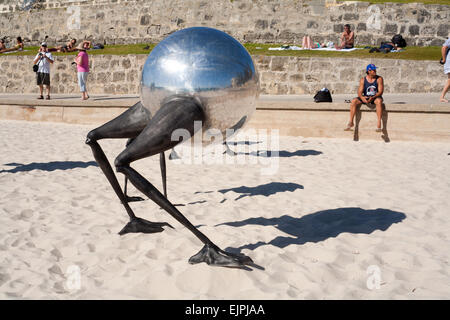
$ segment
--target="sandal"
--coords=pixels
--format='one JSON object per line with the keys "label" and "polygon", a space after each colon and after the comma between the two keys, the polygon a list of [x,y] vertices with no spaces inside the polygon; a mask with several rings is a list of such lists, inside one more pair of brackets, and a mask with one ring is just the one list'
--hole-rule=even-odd
{"label": "sandal", "polygon": [[44,99],[43,95],[41,95],[36,99]]}
{"label": "sandal", "polygon": [[46,100],[50,100],[50,95],[47,95]]}
{"label": "sandal", "polygon": [[348,131],[352,130],[352,128],[354,125],[350,123],[348,123],[346,129],[345,127],[344,131]]}
{"label": "sandal", "polygon": [[380,128],[376,128],[375,132],[379,132],[377,133],[382,132],[382,129]]}

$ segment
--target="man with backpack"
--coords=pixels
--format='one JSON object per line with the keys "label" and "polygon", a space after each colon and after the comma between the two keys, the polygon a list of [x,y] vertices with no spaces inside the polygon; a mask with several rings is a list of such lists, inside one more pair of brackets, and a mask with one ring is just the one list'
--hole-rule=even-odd
{"label": "man with backpack", "polygon": [[376,67],[373,63],[366,66],[366,76],[361,78],[358,90],[358,97],[354,98],[351,103],[350,108],[350,120],[344,130],[346,131],[350,131],[354,125],[354,119],[356,112],[357,108],[364,104],[372,108],[374,105],[376,109],[377,119],[377,125],[375,131],[378,132],[382,132],[381,126],[382,108],[383,100],[382,96],[384,89],[384,82],[382,77],[376,74]]}
{"label": "man with backpack", "polygon": [[40,90],[40,95],[37,99],[44,99],[43,92],[43,86],[45,85],[47,88],[47,94],[46,99],[50,101],[50,65],[54,62],[52,54],[48,52],[47,43],[43,42],[40,47],[39,51],[34,60],[33,64],[38,66],[36,74],[37,84]]}

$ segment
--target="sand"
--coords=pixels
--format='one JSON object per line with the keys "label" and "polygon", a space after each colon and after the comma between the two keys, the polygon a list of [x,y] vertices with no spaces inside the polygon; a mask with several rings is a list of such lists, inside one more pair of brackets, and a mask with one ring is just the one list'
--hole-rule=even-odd
{"label": "sand", "polygon": [[[0,126],[0,299],[448,299],[450,295],[450,143],[358,141],[347,139],[317,139],[297,137],[279,137],[279,155],[273,154],[273,172],[262,172],[263,159],[256,151],[268,149],[258,137],[246,144],[239,140],[231,148],[239,153],[236,157],[226,156],[230,163],[190,164],[167,160],[168,196],[186,217],[221,248],[250,256],[257,266],[251,271],[189,264],[187,259],[201,249],[202,244],[195,236],[150,200],[131,203],[136,215],[149,220],[167,222],[176,227],[157,234],[117,234],[128,221],[126,213],[92,156],[91,150],[84,142],[86,135],[94,126],[2,120]],[[159,156],[136,161],[131,165],[161,190]],[[105,140],[100,142],[111,163],[124,148],[125,140]],[[129,195],[141,195],[133,187],[129,187]],[[119,173],[119,180],[123,185],[123,176]]]}

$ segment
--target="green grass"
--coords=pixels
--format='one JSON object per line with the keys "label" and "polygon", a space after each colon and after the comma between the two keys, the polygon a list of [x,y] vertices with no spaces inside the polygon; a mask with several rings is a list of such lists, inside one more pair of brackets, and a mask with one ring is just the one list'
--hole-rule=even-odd
{"label": "green grass", "polygon": [[[244,45],[251,55],[280,56],[313,57],[327,57],[350,58],[385,58],[394,59],[417,60],[439,60],[441,56],[441,47],[436,46],[420,47],[406,47],[405,51],[396,53],[369,53],[369,49],[356,50],[351,52],[328,51],[306,50],[297,51],[293,50],[285,50],[281,51],[267,50],[271,47],[279,47],[281,44],[265,44],[249,43]],[[128,45],[107,45],[103,50],[88,50],[89,55],[106,55],[149,54],[156,44],[132,44]],[[26,47],[27,51],[23,52],[13,53],[7,55],[30,55],[34,56],[38,51],[39,47]],[[78,52],[62,53],[53,52],[52,54],[56,56],[75,56]],[[148,46],[148,49],[143,49]]]}
{"label": "green grass", "polygon": [[[89,55],[116,55],[139,54],[148,54],[154,48],[156,44],[130,44],[126,45],[106,45],[104,49],[95,50],[91,49],[88,51]],[[24,49],[28,51],[10,53],[9,55],[18,55],[22,56],[27,55],[36,55],[39,49],[39,46],[29,46]],[[58,56],[77,55],[78,51],[74,52],[63,53],[59,52],[52,52],[52,55]],[[149,49],[143,49],[147,47],[148,45]]]}
{"label": "green grass", "polygon": [[[450,5],[450,0],[354,0],[356,1],[365,2],[369,2],[373,4],[388,3],[386,2],[397,3],[416,3],[431,4],[435,4]],[[339,0],[340,2],[344,2],[346,0]]]}
{"label": "green grass", "polygon": [[[350,58],[385,58],[394,59],[417,60],[439,60],[441,56],[441,47],[437,46],[419,47],[406,47],[403,52],[389,53],[369,53],[369,49],[362,49],[349,52],[329,51],[305,50],[295,51],[297,50],[285,50],[277,51],[267,50],[271,47],[278,47],[281,45],[269,44],[245,44],[245,46],[251,55],[285,56],[308,57],[327,57]],[[360,46],[360,48],[364,48],[364,46]]]}

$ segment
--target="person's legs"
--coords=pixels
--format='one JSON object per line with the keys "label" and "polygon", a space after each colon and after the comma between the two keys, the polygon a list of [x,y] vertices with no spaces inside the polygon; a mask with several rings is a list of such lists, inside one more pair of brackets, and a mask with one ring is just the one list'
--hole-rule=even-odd
{"label": "person's legs", "polygon": [[36,78],[37,84],[39,88],[40,92],[40,97],[39,95],[38,99],[43,99],[43,89],[42,74],[40,73],[36,73]]}
{"label": "person's legs", "polygon": [[380,98],[376,98],[374,102],[376,107],[377,121],[377,131],[381,131],[381,127],[382,111],[382,106],[383,100]]}
{"label": "person's legs", "polygon": [[77,74],[78,82],[80,89],[81,94],[82,92],[82,96],[81,98],[82,100],[86,100],[86,91],[84,77],[84,72],[78,72]]}
{"label": "person's legs", "polygon": [[447,74],[448,78],[447,81],[445,85],[441,94],[440,101],[440,102],[444,102],[448,103],[450,101],[446,99],[445,98],[446,93],[450,90],[450,73]]}
{"label": "person's legs", "polygon": [[50,97],[50,74],[48,73],[44,73],[43,83],[46,87],[47,95],[46,97],[49,101]]}
{"label": "person's legs", "polygon": [[350,117],[349,121],[345,130],[350,130],[354,125],[354,119],[356,112],[357,108],[363,103],[357,98],[354,98],[351,103],[350,106]]}

